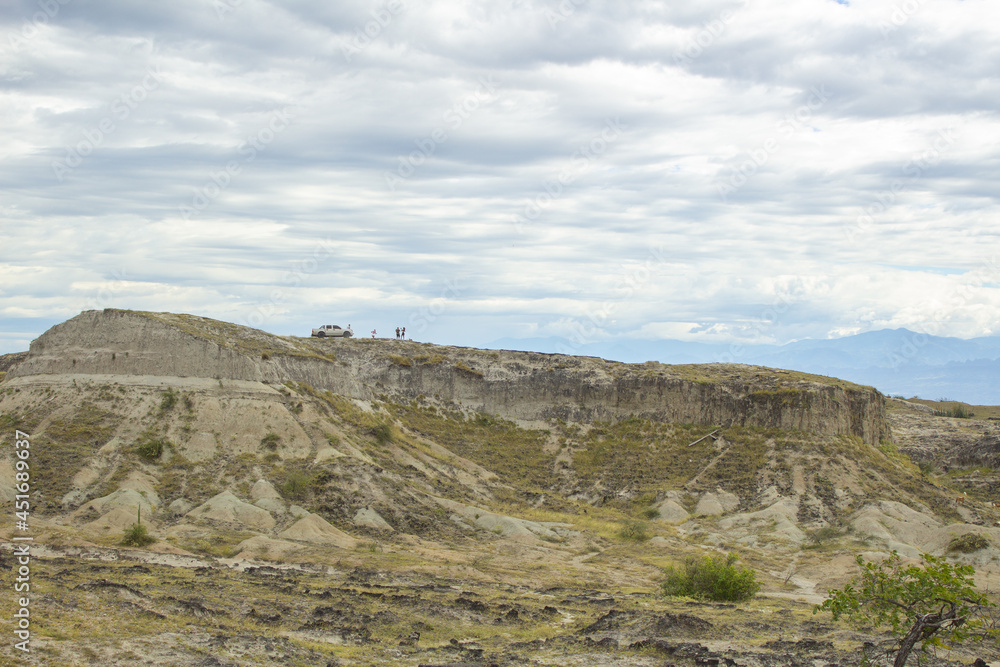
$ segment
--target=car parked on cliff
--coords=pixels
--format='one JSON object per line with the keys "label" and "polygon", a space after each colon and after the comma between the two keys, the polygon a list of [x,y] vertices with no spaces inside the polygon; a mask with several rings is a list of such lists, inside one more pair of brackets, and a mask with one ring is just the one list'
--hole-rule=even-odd
{"label": "car parked on cliff", "polygon": [[324,325],[319,328],[312,330],[311,336],[316,337],[340,337],[349,338],[353,336],[353,332],[350,328],[344,329],[336,325]]}

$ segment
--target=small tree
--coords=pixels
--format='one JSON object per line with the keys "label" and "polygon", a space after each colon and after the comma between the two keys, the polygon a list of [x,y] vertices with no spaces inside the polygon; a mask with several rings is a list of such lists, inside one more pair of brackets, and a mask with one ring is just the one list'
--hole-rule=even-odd
{"label": "small tree", "polygon": [[666,578],[661,584],[664,595],[671,596],[683,596],[721,601],[744,601],[752,598],[761,589],[753,570],[737,565],[738,555],[734,553],[726,555],[718,554],[714,555],[692,556],[686,558],[681,567],[669,566],[664,571]]}
{"label": "small tree", "polygon": [[[989,637],[997,637],[997,627],[989,622],[989,610],[995,607],[984,594],[977,592],[973,581],[974,569],[967,565],[956,565],[928,554],[922,554],[922,565],[903,566],[899,555],[894,550],[888,559],[878,562],[865,562],[860,554],[855,560],[862,569],[861,581],[854,579],[842,589],[829,591],[827,600],[813,609],[815,613],[821,611],[831,612],[835,621],[843,615],[856,626],[890,627],[894,636],[884,654],[886,660],[894,654],[893,667],[903,667],[916,644],[920,642],[922,651],[932,647],[945,647],[945,641],[958,643],[967,640],[983,640]],[[873,659],[866,649],[862,664],[868,665],[877,664],[880,658]]]}
{"label": "small tree", "polygon": [[620,528],[618,534],[621,538],[629,541],[642,542],[649,540],[651,536],[648,533],[648,524],[637,521],[628,521]]}

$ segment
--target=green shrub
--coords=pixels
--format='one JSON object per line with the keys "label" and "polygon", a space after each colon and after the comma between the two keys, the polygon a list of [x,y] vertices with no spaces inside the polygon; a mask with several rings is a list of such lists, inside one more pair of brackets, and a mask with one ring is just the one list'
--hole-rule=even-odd
{"label": "green shrub", "polygon": [[963,405],[958,405],[944,411],[939,410],[935,410],[933,414],[936,416],[940,416],[944,417],[966,419],[974,417],[974,413],[967,410]]}
{"label": "green shrub", "polygon": [[124,546],[132,546],[141,547],[149,545],[156,541],[156,538],[149,535],[145,525],[141,524],[141,507],[137,507],[137,521],[124,531],[123,537],[120,544]]}
{"label": "green shrub", "polygon": [[619,530],[618,535],[620,538],[631,541],[642,542],[651,538],[648,532],[648,527],[646,523],[635,521],[628,521]]}
{"label": "green shrub", "polygon": [[157,539],[149,535],[146,526],[142,524],[136,523],[125,530],[120,544],[124,546],[130,546],[141,547],[146,546],[155,542]]}
{"label": "green shrub", "polygon": [[163,393],[160,406],[161,411],[165,412],[171,410],[176,405],[178,397],[177,393],[170,388]]}
{"label": "green shrub", "polygon": [[276,449],[281,439],[280,436],[273,432],[269,432],[265,437],[261,439],[261,445],[267,449],[272,450],[272,451]]}
{"label": "green shrub", "polygon": [[300,500],[304,498],[310,485],[311,479],[305,474],[298,471],[292,471],[281,486],[282,494],[289,498]]}
{"label": "green shrub", "polygon": [[638,507],[652,506],[656,501],[656,494],[651,492],[647,492],[637,496],[633,500],[633,504]]}
{"label": "green shrub", "polygon": [[394,434],[392,426],[389,423],[381,422],[371,428],[370,432],[379,445],[384,445],[394,441]]}
{"label": "green shrub", "polygon": [[954,537],[949,542],[947,549],[949,551],[958,551],[964,553],[971,553],[989,547],[990,543],[984,535],[976,533],[967,533],[963,535]]}
{"label": "green shrub", "polygon": [[143,459],[147,461],[154,461],[160,458],[165,448],[168,443],[163,438],[145,438],[136,445],[136,453]]}
{"label": "green shrub", "polygon": [[649,507],[642,511],[642,514],[646,519],[653,520],[661,517],[661,511],[653,507]]}
{"label": "green shrub", "polygon": [[735,565],[738,555],[731,553],[725,556],[719,554],[710,556],[688,557],[680,567],[670,566],[664,570],[666,577],[662,584],[663,594],[669,596],[682,596],[719,601],[742,601],[750,599],[759,591],[760,587],[753,570]]}

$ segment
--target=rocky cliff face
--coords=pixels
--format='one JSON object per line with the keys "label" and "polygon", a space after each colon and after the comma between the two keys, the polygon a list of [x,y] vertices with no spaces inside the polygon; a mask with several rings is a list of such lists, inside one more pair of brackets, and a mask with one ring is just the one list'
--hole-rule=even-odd
{"label": "rocky cliff face", "polygon": [[142,375],[217,378],[274,383],[294,381],[353,398],[370,399],[383,394],[411,400],[422,394],[458,404],[464,408],[521,420],[565,419],[575,421],[616,420],[634,416],[680,423],[763,426],[859,437],[871,445],[889,437],[883,396],[874,389],[816,376],[734,364],[671,366],[656,363],[624,364],[594,358],[507,351],[493,351],[386,340],[323,340],[276,336],[253,329],[193,316],[109,310],[87,312],[49,330],[32,343],[29,356],[10,371],[11,376],[54,374]]}
{"label": "rocky cliff face", "polygon": [[20,353],[15,353],[0,355],[0,372],[7,372],[14,366],[25,360],[28,356],[28,352],[18,352]]}

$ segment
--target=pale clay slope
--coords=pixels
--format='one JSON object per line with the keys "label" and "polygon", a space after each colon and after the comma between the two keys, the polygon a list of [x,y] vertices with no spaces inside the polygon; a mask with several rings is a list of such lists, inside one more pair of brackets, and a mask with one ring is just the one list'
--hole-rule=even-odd
{"label": "pale clay slope", "polygon": [[[220,444],[213,435],[203,451],[198,451],[199,436],[213,432],[230,433],[221,444],[228,451],[250,451],[270,429],[282,432],[284,456],[307,456],[312,441],[283,406],[273,401],[281,395],[271,386],[255,382],[159,376],[75,376],[31,376],[11,379],[12,386],[48,385],[69,386],[76,382],[115,384],[141,389],[171,389],[205,394],[223,392],[224,398],[207,397],[200,401],[194,436],[184,444],[186,453],[194,459],[215,455]],[[782,541],[796,547],[802,544],[806,535],[796,520],[799,498],[762,497],[762,501],[772,501],[762,511],[737,513],[738,499],[732,494],[720,490],[703,494],[690,515],[677,498],[668,498],[659,505],[661,520],[678,524],[683,534],[703,532],[754,547]],[[977,531],[998,538],[998,530],[964,524],[945,526],[932,517],[902,505],[885,501],[864,507],[852,518],[851,525],[859,534],[868,535],[886,548],[911,557],[923,551],[942,554],[952,536]],[[183,499],[171,506],[175,512],[233,527],[260,532],[265,537],[274,537],[270,532],[290,510],[271,483],[261,479],[247,502],[225,491],[198,508],[189,508]],[[116,532],[134,523],[137,505],[152,526],[159,503],[151,480],[134,473],[111,495],[84,502],[71,515],[71,521],[93,535]],[[472,524],[514,539],[559,538],[560,528],[500,515],[470,506],[448,506],[458,524]],[[76,488],[63,499],[70,504],[86,496],[85,489],[95,480],[101,456],[109,456],[123,444],[123,438],[113,438],[99,451],[99,457],[78,472],[74,479]],[[0,459],[0,496],[13,499],[14,471],[9,461]],[[354,525],[385,530],[392,530],[376,512],[358,512]],[[349,453],[330,447],[321,448],[315,459],[344,456],[367,457],[346,442],[338,446]],[[997,564],[997,550],[990,548],[969,557],[983,568]],[[399,459],[420,469],[435,462],[431,457],[418,459],[400,450]],[[716,516],[721,533],[713,533],[710,526],[702,527],[698,516]],[[308,541],[312,531],[293,531],[299,542]],[[295,543],[285,539],[280,551],[294,550]],[[329,544],[348,543],[338,535]],[[265,419],[247,419],[252,414],[265,414]],[[470,462],[465,462],[470,470],[483,470]]]}
{"label": "pale clay slope", "polygon": [[473,525],[511,539],[533,541],[540,538],[560,539],[579,534],[567,524],[551,522],[537,522],[494,513],[480,508],[441,498],[434,497],[435,501],[451,512],[450,519],[459,525],[468,528]]}
{"label": "pale clay slope", "polygon": [[229,491],[224,491],[188,513],[186,516],[191,519],[202,519],[228,527],[264,531],[269,530],[275,526],[276,522],[269,512],[261,508],[242,501]]}
{"label": "pale clay slope", "polygon": [[[138,391],[171,389],[199,394],[199,405],[191,437],[178,443],[188,460],[202,462],[220,454],[256,452],[262,438],[270,432],[281,433],[282,444],[277,453],[283,460],[311,456],[316,461],[350,457],[371,463],[371,459],[347,442],[319,446],[279,400],[283,396],[274,386],[251,380],[120,374],[63,374],[12,377],[4,384],[15,387],[46,386],[69,388],[77,383],[118,385]],[[238,558],[290,558],[313,545],[336,549],[354,548],[358,540],[314,514],[283,499],[271,482],[259,479],[246,499],[226,489],[198,507],[183,499],[171,503],[170,512],[181,521],[164,534],[203,537],[207,534],[204,524],[258,534],[240,543]],[[678,525],[681,534],[700,534],[707,542],[721,545],[734,541],[751,547],[791,553],[804,543],[809,526],[800,525],[798,515],[805,498],[800,487],[792,495],[783,497],[770,488],[759,497],[760,510],[739,513],[739,498],[721,489],[699,495],[690,514],[691,501],[676,493],[660,503],[661,520]],[[136,506],[142,508],[144,520],[155,528],[165,518],[155,516],[160,504],[150,479],[134,472],[110,495],[86,500],[105,462],[136,437],[138,426],[112,437],[90,464],[79,470],[73,479],[75,488],[62,499],[73,510],[68,520],[88,534],[107,537],[134,523]],[[873,553],[894,549],[909,557],[924,551],[942,555],[951,537],[970,531],[988,535],[1000,545],[1000,529],[964,524],[944,525],[934,517],[895,502],[881,501],[865,505],[849,519],[855,533],[870,536]],[[442,499],[434,500],[448,511],[452,522],[469,530],[484,529],[514,541],[538,544],[572,535],[565,525],[529,521]],[[432,475],[441,462],[433,456],[393,449],[398,461]],[[986,571],[982,576],[994,577],[998,561],[997,548],[990,548],[962,557]],[[360,509],[353,518],[354,527],[387,531],[393,530],[377,512]],[[809,592],[836,570],[832,563],[829,571],[803,571],[793,580]],[[461,480],[473,491],[490,472],[456,456],[469,475]],[[0,495],[12,499],[14,476],[9,460],[0,460]],[[113,366],[110,348],[92,355],[95,364]],[[250,372],[244,362],[233,357],[229,370]],[[451,453],[435,443],[425,443],[438,455]],[[363,367],[377,370],[369,361],[359,361],[353,370]],[[841,559],[844,573],[854,561]],[[141,423],[141,413],[134,414],[131,421]],[[79,341],[81,354],[86,351],[86,341]],[[136,355],[152,363],[154,356]],[[199,343],[198,354],[204,353],[204,343]]]}
{"label": "pale clay slope", "polygon": [[279,533],[278,537],[287,540],[299,541],[317,544],[330,545],[345,549],[353,549],[357,544],[357,540],[336,528],[316,514],[310,514],[295,522],[292,526]]}
{"label": "pale clay slope", "polygon": [[[295,542],[327,545],[347,549],[355,547],[357,540],[319,517],[293,505],[288,506],[269,482],[260,479],[250,492],[257,505],[245,502],[229,491],[222,492],[186,515],[189,520],[203,520],[222,527],[260,533],[260,537],[280,540],[281,544],[257,541],[245,546],[267,544],[271,553],[295,551]],[[966,524],[945,525],[933,517],[896,502],[880,501],[865,506],[852,516],[850,524],[855,533],[872,538],[873,546],[896,551],[905,556],[916,557],[923,551],[943,556],[952,537],[972,532],[983,534],[1000,544],[1000,529]],[[797,498],[781,497],[769,506],[756,512],[726,512],[710,517],[690,518],[679,526],[681,534],[702,534],[707,541],[721,544],[732,541],[756,548],[784,549],[779,543],[795,548],[805,541],[805,532],[797,525]],[[434,500],[451,512],[452,521],[469,528],[475,526],[517,541],[534,541],[540,538],[561,539],[575,534],[566,524],[535,522],[494,513],[484,509],[440,498]],[[95,513],[101,515],[83,525],[84,531],[98,533],[122,529],[135,521],[134,507],[139,506],[150,516],[156,507],[134,489],[121,489],[109,495],[85,503],[71,515],[74,521]],[[958,558],[981,568],[989,568],[997,563],[1000,551],[992,547]],[[355,525],[392,531],[390,526],[373,510],[362,510],[355,517]],[[299,520],[275,535],[271,532],[277,524],[271,512],[292,513]],[[698,505],[709,510],[720,504],[720,495],[731,505],[726,492],[704,493]],[[660,505],[684,511],[676,502],[669,500]],[[269,503],[272,511],[260,507],[261,501]]]}
{"label": "pale clay slope", "polygon": [[[281,456],[295,459],[309,455],[311,440],[282,404],[272,401],[282,395],[266,384],[241,381],[207,381],[202,379],[159,376],[95,376],[80,375],[14,378],[16,386],[51,385],[69,387],[76,383],[119,385],[138,389],[199,393],[199,407],[191,438],[177,443],[182,454],[196,463],[216,455],[221,449],[238,454],[254,450],[262,437],[271,432],[282,432]],[[286,555],[300,551],[306,543],[346,549],[355,547],[357,540],[302,508],[287,503],[271,482],[261,479],[251,489],[249,498],[245,500],[226,489],[196,508],[183,497],[170,503],[169,514],[199,523],[206,522],[219,528],[261,533],[240,546],[240,552]],[[161,506],[151,477],[133,471],[112,494],[84,502],[69,514],[67,521],[93,537],[107,537],[136,523],[136,508],[141,508],[143,521],[155,530],[160,524],[154,517]],[[455,517],[515,539],[556,538],[565,533],[563,526],[538,523],[501,515],[470,506],[455,504]],[[132,438],[115,436],[100,450],[97,456],[74,476],[74,489],[64,497],[64,503],[71,506],[87,497],[102,466]],[[373,509],[358,510],[353,525],[391,533],[392,527]],[[14,499],[14,472],[10,461],[0,459],[0,494]],[[347,454],[332,447],[321,447],[316,458],[351,456],[370,463],[370,459],[347,442],[339,445]],[[450,457],[468,470],[468,481],[477,485],[494,474],[460,457]],[[401,462],[426,471],[440,462],[423,454],[419,460],[397,448],[396,455]],[[205,530],[189,523],[179,523],[166,531],[171,536],[205,537]],[[297,521],[276,535],[272,532],[286,516]],[[442,455],[448,451],[434,443],[433,451]],[[221,390],[224,398],[203,395]],[[229,433],[229,437],[219,439],[213,433]]]}

